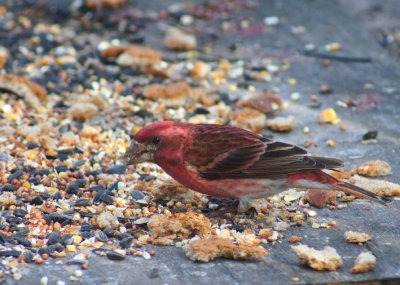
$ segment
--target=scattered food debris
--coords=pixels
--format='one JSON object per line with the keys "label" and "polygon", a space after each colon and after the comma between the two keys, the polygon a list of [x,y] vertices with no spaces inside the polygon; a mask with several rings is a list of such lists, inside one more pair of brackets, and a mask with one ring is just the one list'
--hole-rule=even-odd
{"label": "scattered food debris", "polygon": [[220,257],[226,258],[246,260],[253,259],[260,259],[267,255],[267,251],[263,247],[259,246],[250,245],[242,244],[235,244],[233,240],[224,238],[214,237],[210,237],[212,238],[204,239],[194,240],[189,243],[187,250],[187,256],[191,259],[196,261],[207,262]]}
{"label": "scattered food debris", "polygon": [[150,232],[156,237],[171,237],[188,238],[197,235],[202,238],[204,238],[211,234],[212,229],[210,222],[208,218],[201,214],[190,212],[186,213],[176,213],[169,217],[164,215],[155,215],[149,220],[148,225]]}
{"label": "scattered food debris", "polygon": [[379,195],[391,197],[394,196],[400,196],[400,185],[398,184],[382,180],[372,179],[367,178],[357,175],[355,175],[348,179],[352,183],[367,190],[371,191]]}
{"label": "scattered food debris", "polygon": [[381,176],[387,176],[391,174],[391,168],[390,164],[384,161],[378,160],[374,160],[376,161],[369,161],[361,164],[355,167],[351,170],[352,174],[356,174],[366,176],[372,177]]}
{"label": "scattered food debris", "polygon": [[340,121],[337,117],[335,110],[333,108],[330,108],[323,110],[319,115],[317,119],[319,123],[325,123],[336,124],[340,122]]}
{"label": "scattered food debris", "polygon": [[230,114],[231,122],[232,125],[250,130],[256,133],[260,133],[266,124],[266,118],[265,114],[258,111],[254,109],[246,108],[234,111]]}
{"label": "scattered food debris", "polygon": [[273,119],[268,119],[266,124],[268,128],[274,131],[281,132],[286,132],[291,131],[294,127],[294,117],[292,116],[288,116],[290,117],[277,117]]}
{"label": "scattered food debris", "polygon": [[303,239],[302,237],[296,236],[291,236],[290,238],[289,236],[288,242],[293,243],[298,243],[302,241]]}
{"label": "scattered food debris", "polygon": [[354,265],[351,269],[352,274],[353,273],[362,273],[370,271],[374,269],[375,268],[376,258],[372,253],[368,251],[369,252],[363,252],[358,255],[355,261]]}
{"label": "scattered food debris", "polygon": [[322,271],[322,270],[335,271],[342,266],[342,259],[335,249],[331,247],[327,246],[322,250],[317,250],[306,245],[301,244],[296,246],[291,246],[292,249],[299,258],[302,263],[306,265],[315,270]]}
{"label": "scattered food debris", "polygon": [[282,109],[286,106],[285,105],[281,98],[268,92],[264,92],[263,94],[254,95],[249,98],[246,99],[238,102],[238,105],[242,107],[246,107],[251,108],[263,113],[269,113],[275,110]]}
{"label": "scattered food debris", "polygon": [[195,37],[194,36],[174,27],[169,27],[166,32],[166,35],[164,41],[164,45],[169,49],[178,51],[182,51],[195,50],[197,46],[197,42]]}
{"label": "scattered food debris", "polygon": [[356,232],[350,231],[346,231],[344,235],[346,242],[351,243],[364,243],[372,239],[372,238],[369,234],[365,233]]}
{"label": "scattered food debris", "polygon": [[192,93],[191,87],[185,82],[178,82],[170,84],[165,86],[158,84],[149,85],[144,88],[143,92],[143,96],[150,99],[155,100],[162,102],[168,106],[181,106],[185,104],[188,100]]}
{"label": "scattered food debris", "polygon": [[101,51],[101,57],[104,59],[112,58],[116,58],[116,64],[123,66],[129,66],[134,69],[143,70],[153,70],[161,61],[161,53],[153,49],[146,47],[135,45],[131,45],[127,46],[112,46]]}
{"label": "scattered food debris", "polygon": [[336,200],[337,195],[337,191],[330,191],[322,190],[312,189],[307,191],[303,198],[304,202],[309,203],[313,206],[317,207],[318,208],[323,208],[327,205],[326,204],[335,200]]}

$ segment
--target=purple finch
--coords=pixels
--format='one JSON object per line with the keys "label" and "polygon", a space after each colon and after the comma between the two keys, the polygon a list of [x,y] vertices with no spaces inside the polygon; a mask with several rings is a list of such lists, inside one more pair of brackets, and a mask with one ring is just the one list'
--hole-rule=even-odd
{"label": "purple finch", "polygon": [[263,198],[276,194],[289,188],[308,188],[326,190],[337,190],[357,196],[373,200],[384,205],[391,200],[351,184],[339,180],[321,170],[326,169],[335,169],[343,166],[343,161],[336,159],[309,155],[304,149],[293,145],[264,138],[245,130],[225,125],[201,124],[191,124],[167,121],[163,121],[144,127],[136,134],[132,143],[125,155],[128,164],[134,164],[144,162],[152,162],[158,165],[168,174],[180,183],[191,189],[208,195],[226,198],[236,198],[240,200],[240,210],[245,210],[253,199]]}

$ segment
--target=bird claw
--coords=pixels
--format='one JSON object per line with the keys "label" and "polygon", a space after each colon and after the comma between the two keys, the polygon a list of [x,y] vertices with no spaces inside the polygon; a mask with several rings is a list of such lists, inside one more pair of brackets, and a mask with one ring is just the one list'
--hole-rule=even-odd
{"label": "bird claw", "polygon": [[249,219],[253,219],[258,216],[258,212],[256,208],[252,207],[250,207],[245,213],[245,217]]}

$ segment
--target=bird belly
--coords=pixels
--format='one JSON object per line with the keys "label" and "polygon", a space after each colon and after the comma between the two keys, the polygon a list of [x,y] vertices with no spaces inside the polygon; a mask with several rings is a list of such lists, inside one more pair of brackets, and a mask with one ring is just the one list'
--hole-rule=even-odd
{"label": "bird belly", "polygon": [[210,187],[217,196],[228,198],[241,198],[245,197],[249,199],[256,199],[263,198],[274,195],[283,191],[287,189],[288,187],[285,179],[272,180],[268,179],[223,179],[219,180],[212,180],[208,183]]}
{"label": "bird belly", "polygon": [[180,183],[193,190],[207,195],[225,198],[236,198],[240,199],[246,197],[246,199],[255,199],[262,198],[274,195],[282,191],[286,190],[289,186],[286,179],[213,179],[205,179],[201,177],[194,171],[190,168],[186,166],[170,168],[168,165],[160,165],[167,173]]}

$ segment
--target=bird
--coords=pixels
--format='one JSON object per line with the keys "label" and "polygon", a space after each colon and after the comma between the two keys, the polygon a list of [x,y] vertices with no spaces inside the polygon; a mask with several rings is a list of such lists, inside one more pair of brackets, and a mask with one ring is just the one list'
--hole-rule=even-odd
{"label": "bird", "polygon": [[172,121],[161,121],[153,123],[142,128],[135,134],[131,143],[125,153],[124,158],[128,165],[146,162],[155,163],[174,179],[181,184],[195,191],[214,197],[239,199],[238,212],[245,212],[251,208],[251,202],[255,199],[265,198],[282,192],[290,188],[305,189],[317,189],[329,191],[340,191],[386,205],[392,200],[349,183],[341,181],[322,170],[336,170],[343,167],[344,161],[337,159],[311,155],[303,148],[287,143],[268,139],[246,130],[228,125],[208,124],[195,124]]}

